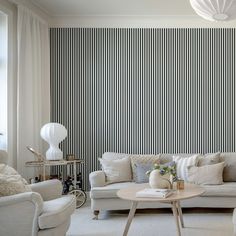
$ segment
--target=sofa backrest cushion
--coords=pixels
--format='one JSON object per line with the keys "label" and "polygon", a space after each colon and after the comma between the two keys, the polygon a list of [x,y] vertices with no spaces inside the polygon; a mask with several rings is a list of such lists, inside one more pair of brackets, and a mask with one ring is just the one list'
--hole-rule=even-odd
{"label": "sofa backrest cushion", "polygon": [[220,156],[220,152],[216,152],[218,153],[208,153],[204,155],[200,155],[202,156],[200,157],[198,162],[198,166],[210,165],[219,163],[220,161],[221,163]]}
{"label": "sofa backrest cushion", "polygon": [[234,152],[225,152],[220,154],[220,160],[223,162],[225,162],[225,165],[223,173],[223,181],[226,182],[236,182],[236,153]]}
{"label": "sofa backrest cushion", "polygon": [[174,153],[163,153],[159,154],[160,156],[160,164],[163,164],[173,161],[173,156],[187,157],[190,157],[196,154],[188,153],[176,153],[178,154]]}
{"label": "sofa backrest cushion", "polygon": [[126,157],[129,157],[130,155],[131,154],[120,153],[110,152],[106,152],[102,155],[102,159],[107,160],[113,160],[122,159]]}

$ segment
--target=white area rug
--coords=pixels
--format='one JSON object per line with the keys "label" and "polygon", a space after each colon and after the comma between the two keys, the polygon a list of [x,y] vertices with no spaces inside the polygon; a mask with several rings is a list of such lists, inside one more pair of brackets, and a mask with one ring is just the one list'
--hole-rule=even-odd
{"label": "white area rug", "polygon": [[[72,221],[67,236],[122,236],[125,225],[127,220],[128,212],[116,211],[103,212],[99,215],[100,219],[98,220],[92,220],[93,215],[88,202],[85,206],[76,210],[72,217]],[[184,210],[184,216],[185,228],[181,231],[183,236],[233,236],[232,210],[219,209],[215,210],[205,209],[188,209]],[[175,236],[176,234],[175,222],[170,210],[142,210],[137,212],[131,224],[128,236]]]}

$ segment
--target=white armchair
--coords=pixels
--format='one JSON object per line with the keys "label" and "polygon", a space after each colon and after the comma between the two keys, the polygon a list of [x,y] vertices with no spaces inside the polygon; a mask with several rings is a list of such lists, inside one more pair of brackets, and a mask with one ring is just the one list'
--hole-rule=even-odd
{"label": "white armchair", "polygon": [[[17,194],[10,196],[0,197],[0,235],[15,236],[64,236],[69,227],[71,215],[74,211],[76,207],[75,197],[71,195],[62,196],[62,183],[58,180],[50,180],[30,185],[33,192],[28,192]],[[6,154],[0,151],[0,163],[6,162]]]}

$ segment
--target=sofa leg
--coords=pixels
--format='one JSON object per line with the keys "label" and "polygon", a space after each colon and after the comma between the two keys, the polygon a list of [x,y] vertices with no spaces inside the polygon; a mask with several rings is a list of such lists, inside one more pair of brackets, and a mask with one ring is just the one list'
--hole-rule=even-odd
{"label": "sofa leg", "polygon": [[99,211],[97,210],[96,210],[92,213],[94,213],[94,217],[93,220],[98,220]]}

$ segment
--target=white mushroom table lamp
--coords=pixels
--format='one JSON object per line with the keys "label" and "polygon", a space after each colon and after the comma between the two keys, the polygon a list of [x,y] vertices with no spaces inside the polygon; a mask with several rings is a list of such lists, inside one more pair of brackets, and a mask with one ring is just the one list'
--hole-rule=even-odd
{"label": "white mushroom table lamp", "polygon": [[47,123],[49,124],[45,124],[41,129],[40,134],[43,139],[49,144],[49,148],[46,153],[46,159],[49,160],[59,160],[63,159],[63,153],[60,149],[59,147],[59,143],[63,141],[67,136],[67,132],[66,128],[62,125],[58,123]]}

